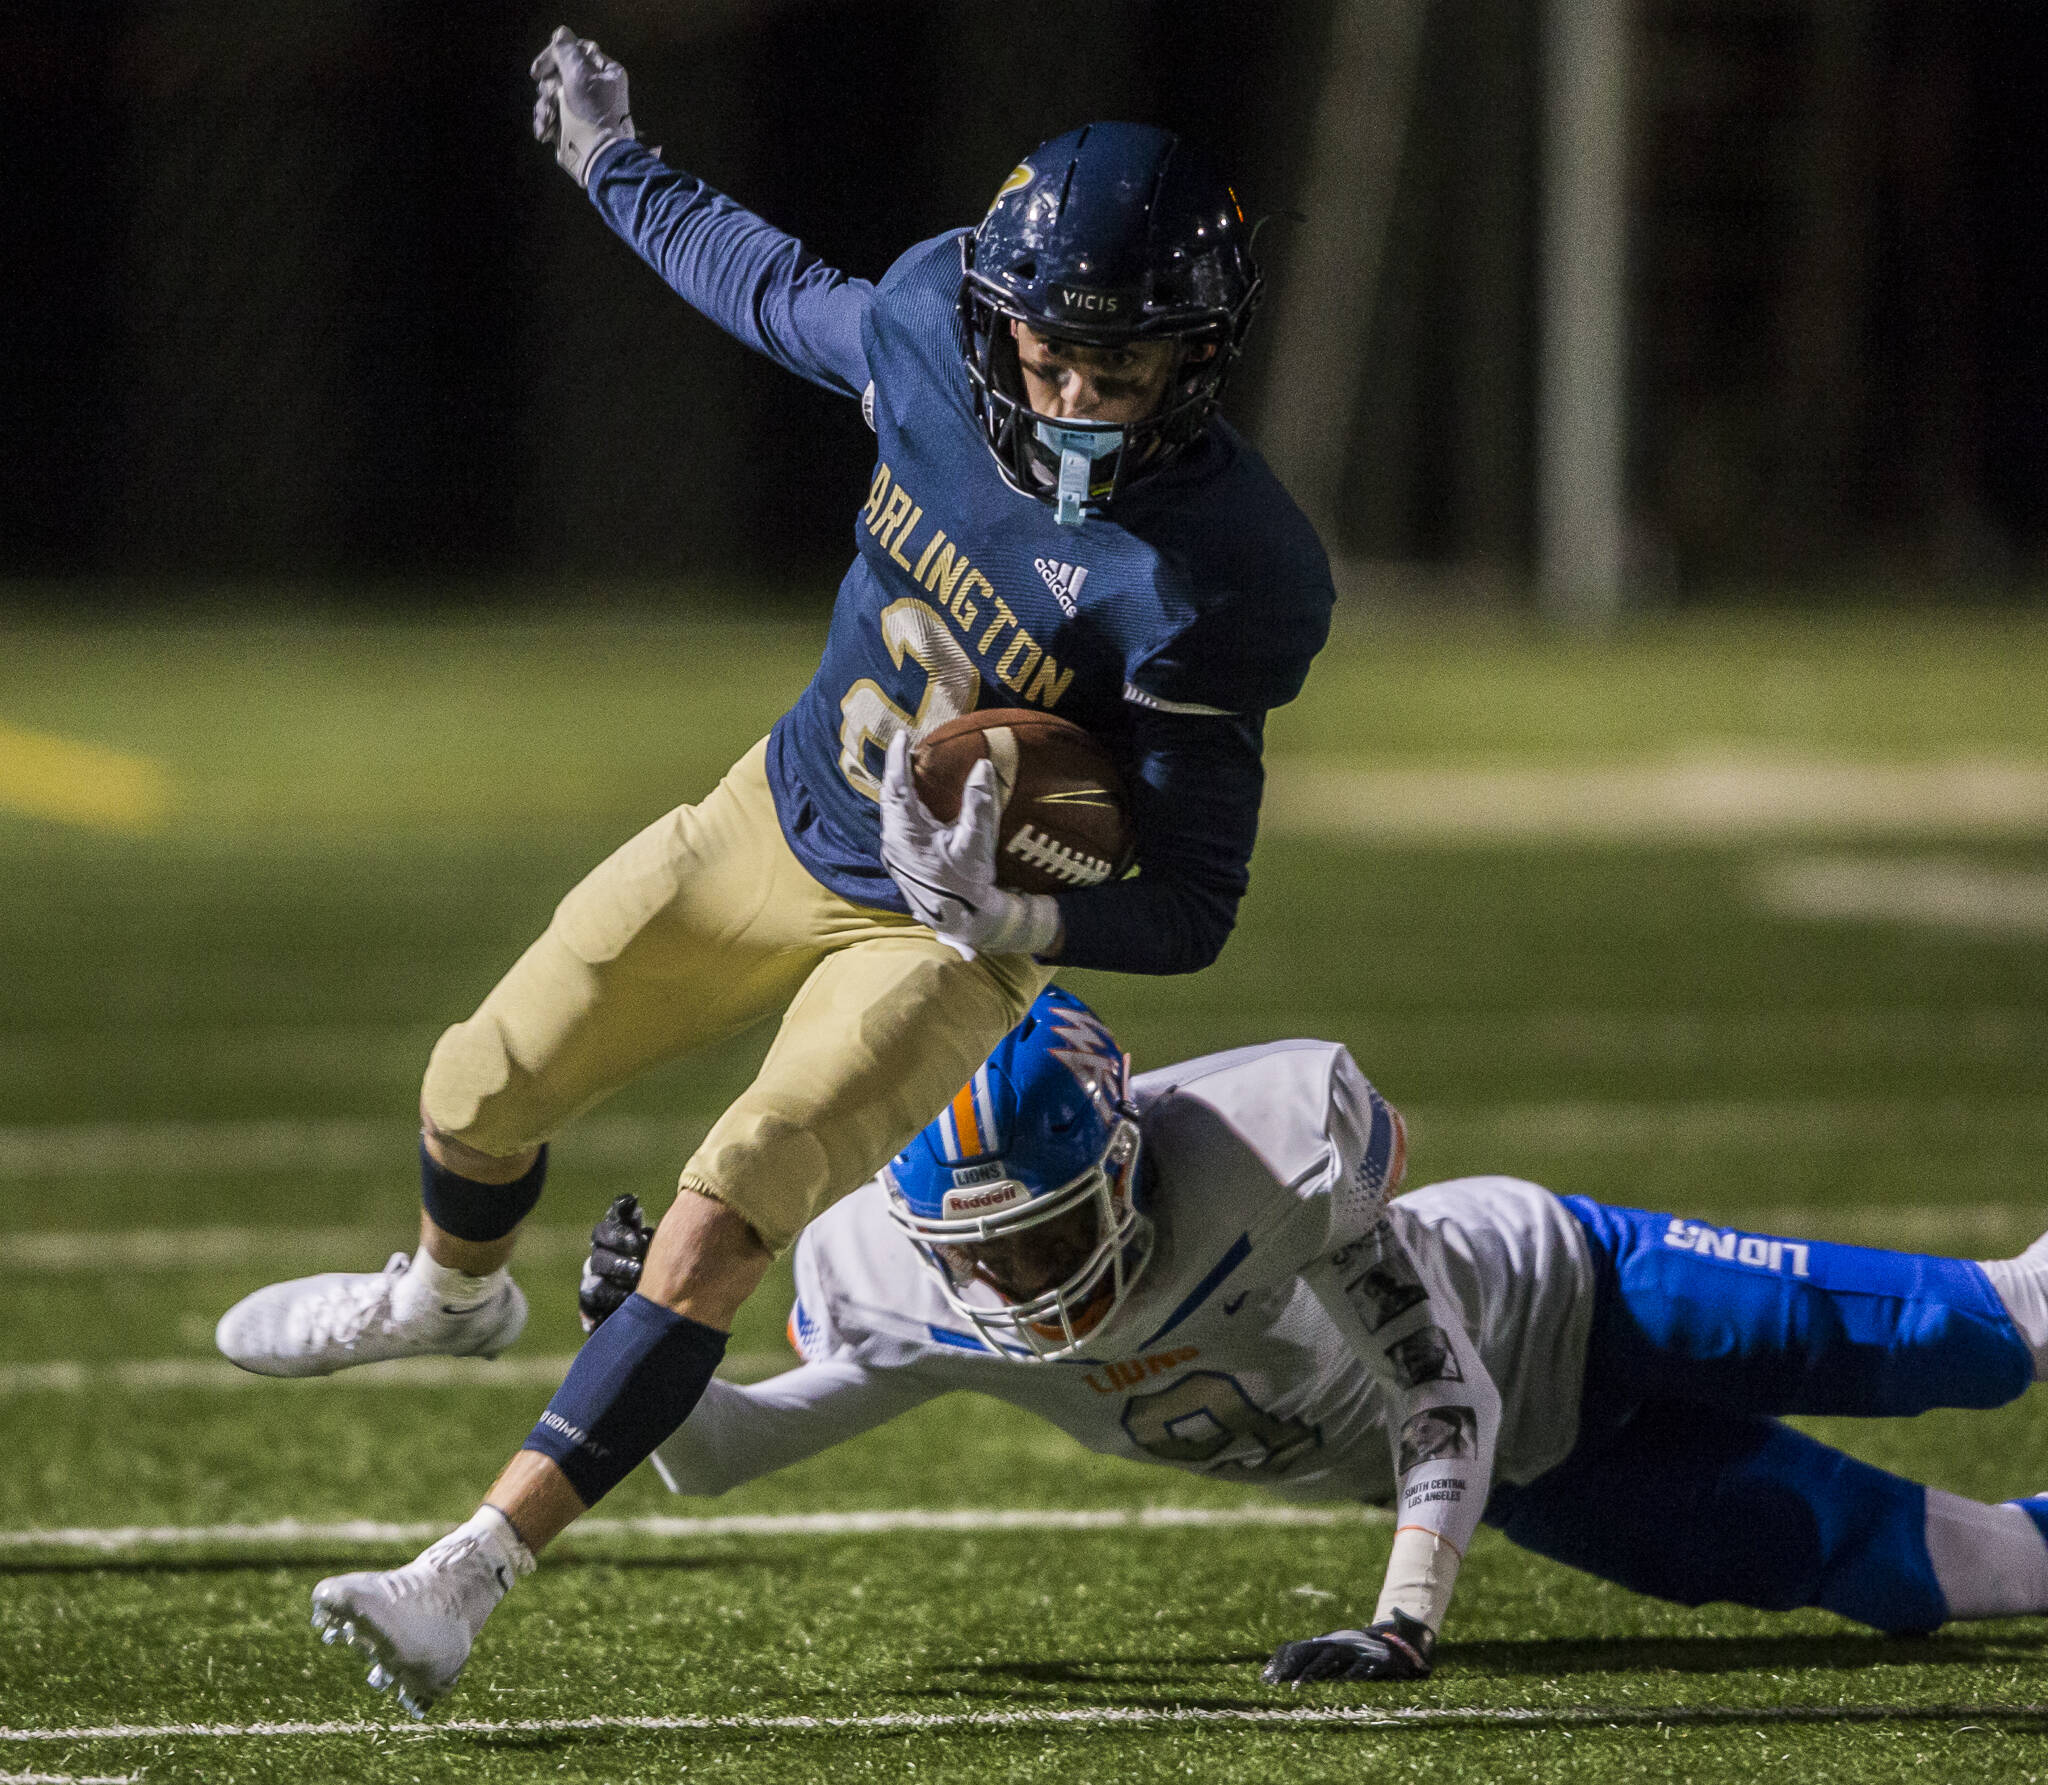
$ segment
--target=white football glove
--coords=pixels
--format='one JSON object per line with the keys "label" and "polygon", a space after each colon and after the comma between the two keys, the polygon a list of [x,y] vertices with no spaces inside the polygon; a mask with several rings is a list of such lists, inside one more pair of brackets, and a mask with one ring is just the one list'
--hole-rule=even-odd
{"label": "white football glove", "polygon": [[909,735],[899,731],[889,743],[881,785],[881,857],[914,915],[967,961],[979,952],[1044,954],[1058,942],[1061,925],[1057,902],[1051,895],[1015,892],[996,886],[996,862],[1000,814],[994,763],[984,759],[972,768],[964,786],[959,816],[949,825],[936,818],[917,796],[911,772]]}
{"label": "white football glove", "polygon": [[585,187],[590,163],[600,149],[615,141],[637,137],[629,109],[627,75],[622,66],[604,54],[592,40],[578,39],[568,26],[559,26],[529,69],[538,86],[533,125],[537,141],[556,144],[556,161]]}

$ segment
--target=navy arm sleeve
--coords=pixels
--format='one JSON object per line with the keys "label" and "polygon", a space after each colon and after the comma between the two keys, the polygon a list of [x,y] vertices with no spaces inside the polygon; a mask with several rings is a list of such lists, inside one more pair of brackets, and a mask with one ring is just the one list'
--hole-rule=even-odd
{"label": "navy arm sleeve", "polygon": [[689,174],[668,167],[644,145],[628,140],[601,150],[589,177],[588,195],[608,224],[682,297],[729,334],[799,375],[837,393],[859,398],[869,381],[861,335],[874,287],[825,265],[799,242]]}
{"label": "navy arm sleeve", "polygon": [[1140,710],[1133,728],[1138,757],[1130,786],[1140,874],[1135,878],[1058,896],[1065,933],[1060,964],[1150,974],[1173,974],[1200,970],[1215,959],[1233,927],[1239,902],[1246,890],[1263,786],[1261,714],[1191,716]]}
{"label": "navy arm sleeve", "polygon": [[1171,974],[1200,970],[1221,953],[1246,888],[1264,782],[1262,755],[1264,713],[1295,698],[1328,632],[1332,595],[1320,547],[1301,522],[1296,543],[1303,561],[1292,600],[1242,598],[1218,604],[1193,625],[1174,629],[1130,666],[1135,766],[1130,782],[1140,875],[1111,885],[1058,895],[1065,933],[1060,963],[1129,972]]}

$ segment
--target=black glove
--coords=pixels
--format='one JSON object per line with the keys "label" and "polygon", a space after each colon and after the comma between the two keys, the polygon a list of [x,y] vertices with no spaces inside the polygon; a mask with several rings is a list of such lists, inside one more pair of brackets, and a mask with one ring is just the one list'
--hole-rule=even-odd
{"label": "black glove", "polygon": [[615,1200],[591,1232],[591,1251],[583,1266],[578,1295],[579,1312],[585,1333],[593,1331],[637,1289],[653,1232],[645,1223],[637,1198],[628,1194]]}
{"label": "black glove", "polygon": [[1261,1674],[1268,1684],[1363,1680],[1421,1680],[1431,1674],[1435,1636],[1424,1623],[1396,1610],[1391,1617],[1364,1630],[1341,1630],[1313,1639],[1282,1644]]}

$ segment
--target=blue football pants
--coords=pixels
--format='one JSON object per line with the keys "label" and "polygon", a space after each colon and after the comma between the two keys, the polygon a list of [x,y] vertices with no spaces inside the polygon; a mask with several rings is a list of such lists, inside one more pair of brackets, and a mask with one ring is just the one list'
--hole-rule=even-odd
{"label": "blue football pants", "polygon": [[1924,1488],[1839,1452],[1779,1422],[1782,1414],[1903,1416],[1938,1407],[1987,1408],[2015,1399],[2033,1380],[2032,1357],[1980,1267],[1963,1261],[1751,1234],[1571,1197],[1563,1199],[1585,1232],[1597,1276],[1578,1442],[1564,1461],[1528,1484],[1498,1484],[1485,1515],[1517,1545],[1638,1591],[1691,1606],[1720,1599],[1771,1611],[1816,1605],[1887,1631],[1931,1630],[1948,1616],[1926,1549]]}

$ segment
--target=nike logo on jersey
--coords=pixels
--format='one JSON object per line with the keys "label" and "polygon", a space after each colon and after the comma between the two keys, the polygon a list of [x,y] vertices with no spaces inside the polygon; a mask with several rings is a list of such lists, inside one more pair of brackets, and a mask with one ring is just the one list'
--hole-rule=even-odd
{"label": "nike logo on jersey", "polygon": [[1226,1316],[1233,1315],[1240,1309],[1248,1298],[1249,1291],[1241,1293],[1233,1299],[1223,1304],[1223,1312]]}
{"label": "nike logo on jersey", "polygon": [[1041,558],[1034,559],[1035,566],[1061,608],[1069,618],[1077,617],[1079,593],[1089,573],[1087,567]]}

